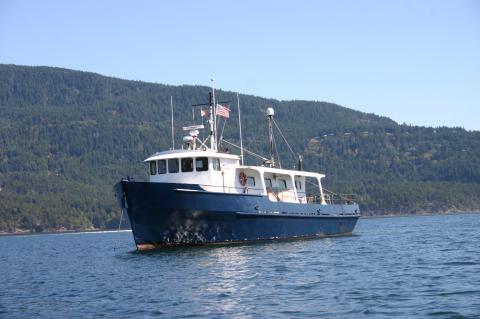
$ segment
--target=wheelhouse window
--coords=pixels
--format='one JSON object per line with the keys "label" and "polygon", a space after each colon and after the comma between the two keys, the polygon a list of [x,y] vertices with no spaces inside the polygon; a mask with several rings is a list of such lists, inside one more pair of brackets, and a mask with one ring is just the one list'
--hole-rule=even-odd
{"label": "wheelhouse window", "polygon": [[280,189],[287,189],[287,184],[285,179],[279,179],[278,181],[278,185]]}
{"label": "wheelhouse window", "polygon": [[157,165],[158,170],[158,174],[166,174],[167,170],[166,160],[158,160]]}
{"label": "wheelhouse window", "polygon": [[156,161],[152,161],[148,162],[150,163],[150,175],[155,175],[157,174]]}
{"label": "wheelhouse window", "polygon": [[179,172],[179,160],[177,159],[169,159],[168,162],[168,172],[171,173],[175,173]]}
{"label": "wheelhouse window", "polygon": [[181,164],[182,172],[192,172],[193,170],[193,158],[182,158],[181,160]]}
{"label": "wheelhouse window", "polygon": [[206,157],[200,157],[195,159],[195,165],[196,171],[208,171],[208,158]]}
{"label": "wheelhouse window", "polygon": [[220,171],[221,169],[220,165],[220,161],[219,158],[212,158],[213,170],[216,171]]}
{"label": "wheelhouse window", "polygon": [[250,187],[254,187],[256,185],[255,180],[255,178],[251,176],[248,176],[247,179],[247,186]]}

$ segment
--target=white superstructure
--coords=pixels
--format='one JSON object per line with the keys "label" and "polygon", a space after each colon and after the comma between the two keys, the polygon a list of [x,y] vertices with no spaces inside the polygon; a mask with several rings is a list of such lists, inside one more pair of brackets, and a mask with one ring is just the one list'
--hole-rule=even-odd
{"label": "white superstructure", "polygon": [[259,166],[242,166],[239,162],[240,158],[236,155],[221,153],[209,149],[199,150],[176,150],[157,153],[143,161],[149,164],[150,182],[163,183],[196,184],[208,191],[245,194],[267,195],[273,201],[304,203],[308,202],[306,190],[306,179],[314,180],[318,186],[321,203],[325,204],[323,192],[321,185],[321,180],[325,175],[316,173]]}

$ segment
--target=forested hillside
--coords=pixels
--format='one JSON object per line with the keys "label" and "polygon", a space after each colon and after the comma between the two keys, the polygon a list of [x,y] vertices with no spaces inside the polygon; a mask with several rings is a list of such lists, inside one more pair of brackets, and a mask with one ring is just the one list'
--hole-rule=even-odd
{"label": "forested hillside", "polygon": [[[192,123],[192,104],[207,102],[209,88],[201,86],[171,86],[111,78],[91,73],[55,68],[0,65],[0,231],[13,231],[17,228],[36,230],[110,228],[118,226],[119,210],[115,204],[112,185],[123,176],[129,175],[141,180],[146,178],[146,170],[141,161],[151,153],[170,148],[170,95],[175,103],[176,145],[181,143],[181,126]],[[264,112],[267,107],[274,107],[277,121],[295,152],[304,155],[306,169],[326,173],[325,187],[334,191],[357,193],[363,214],[415,213],[454,210],[472,210],[480,208],[480,132],[468,132],[461,128],[430,128],[400,125],[387,118],[360,112],[329,103],[304,101],[281,101],[240,94],[246,148],[266,155],[267,130]],[[232,107],[232,119],[225,127],[225,139],[238,142],[236,107]],[[283,167],[291,167],[296,161],[277,137]],[[218,99],[236,102],[236,93],[217,91]]]}

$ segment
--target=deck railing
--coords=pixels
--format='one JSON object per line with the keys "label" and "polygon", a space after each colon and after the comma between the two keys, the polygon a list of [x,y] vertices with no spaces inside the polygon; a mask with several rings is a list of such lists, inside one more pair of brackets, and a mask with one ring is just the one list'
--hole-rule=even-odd
{"label": "deck railing", "polygon": [[260,195],[264,193],[264,192],[263,188],[247,187],[249,186],[241,187],[237,187],[218,185],[200,184],[201,187],[206,188],[213,188],[215,191],[220,192],[228,193],[253,194],[258,194]]}
{"label": "deck railing", "polygon": [[[265,191],[263,188],[244,186],[246,187],[237,187],[218,185],[199,184],[204,188],[220,192],[229,193],[248,194],[263,195]],[[272,187],[267,187],[266,191],[268,198],[274,199],[280,202],[297,202],[297,196],[295,196],[293,189],[289,189]],[[356,200],[356,196],[353,194],[339,194],[333,193],[327,190],[323,197],[326,204],[353,204]],[[298,197],[298,202],[303,203],[316,203],[320,204],[323,202],[320,194],[310,194],[300,193]]]}
{"label": "deck railing", "polygon": [[[324,196],[325,203],[330,204],[351,204],[355,202],[357,197],[353,194],[324,194],[323,198]],[[307,195],[307,202],[310,203],[322,203],[322,199],[321,195]]]}

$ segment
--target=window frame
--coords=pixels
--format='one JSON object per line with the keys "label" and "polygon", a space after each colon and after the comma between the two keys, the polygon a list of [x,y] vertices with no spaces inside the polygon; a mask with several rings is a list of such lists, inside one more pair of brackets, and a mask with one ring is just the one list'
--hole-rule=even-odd
{"label": "window frame", "polygon": [[296,179],[295,182],[295,186],[297,190],[302,190],[302,181],[298,179]]}
{"label": "window frame", "polygon": [[[166,174],[167,174],[167,162],[164,158],[163,160],[158,160],[157,163],[157,174],[161,175]],[[164,169],[161,173],[160,169],[160,167],[159,163],[162,162],[164,163]]]}
{"label": "window frame", "polygon": [[156,161],[152,161],[154,160],[150,161],[149,162],[149,168],[150,174],[151,176],[156,175],[157,175],[157,168]]}
{"label": "window frame", "polygon": [[[180,169],[179,160],[178,158],[171,158],[169,159],[168,160],[168,171],[169,175],[171,173],[179,173]],[[172,162],[176,162],[176,171],[173,171],[171,168],[170,162],[171,164]]]}
{"label": "window frame", "polygon": [[[251,187],[255,187],[256,185],[255,177],[253,176],[247,176],[247,182],[246,186]],[[251,185],[250,181],[253,181],[253,185]]]}
{"label": "window frame", "polygon": [[[213,171],[221,171],[221,163],[219,158],[215,157],[213,157],[212,160],[212,167]],[[218,167],[217,165],[218,163]]]}
{"label": "window frame", "polygon": [[[208,157],[198,157],[196,158],[195,159],[195,171],[200,172],[208,171],[209,169],[208,165],[209,165]],[[203,168],[199,170],[197,165],[197,161],[201,161],[202,165],[203,163]],[[206,166],[205,164],[206,162]]]}
{"label": "window frame", "polygon": [[[181,172],[184,173],[193,172],[194,170],[193,158],[189,157],[184,157],[186,158],[181,158],[180,164]],[[190,167],[187,167],[188,163],[190,163]]]}

